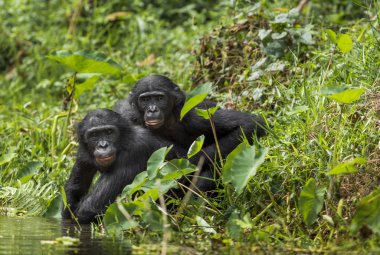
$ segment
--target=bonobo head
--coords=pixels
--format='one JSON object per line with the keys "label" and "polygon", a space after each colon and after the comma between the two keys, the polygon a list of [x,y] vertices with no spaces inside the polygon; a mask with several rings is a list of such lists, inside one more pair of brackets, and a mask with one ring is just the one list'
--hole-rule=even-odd
{"label": "bonobo head", "polygon": [[87,114],[83,120],[78,124],[78,129],[80,144],[86,145],[90,157],[93,157],[97,165],[103,170],[112,164],[116,160],[118,151],[121,149],[121,137],[125,132],[128,126],[124,119],[117,113],[107,109],[98,109]]}
{"label": "bonobo head", "polygon": [[179,87],[168,78],[160,75],[151,75],[138,80],[131,93],[131,104],[138,107],[137,108],[140,114],[144,119],[144,122],[147,127],[151,129],[157,129],[174,120],[179,120],[179,115],[185,100],[185,94],[179,88]]}

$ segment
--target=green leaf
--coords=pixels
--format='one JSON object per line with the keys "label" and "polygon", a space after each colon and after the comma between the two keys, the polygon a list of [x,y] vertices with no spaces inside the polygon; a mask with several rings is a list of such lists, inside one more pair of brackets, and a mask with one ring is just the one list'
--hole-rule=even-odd
{"label": "green leaf", "polygon": [[68,206],[67,202],[67,198],[63,185],[61,188],[61,193],[62,201],[64,205],[65,208],[69,207]]}
{"label": "green leaf", "polygon": [[13,152],[10,152],[0,157],[0,166],[10,162],[13,159],[17,156],[17,154]]}
{"label": "green leaf", "polygon": [[368,227],[375,233],[380,234],[380,209],[379,211],[380,205],[380,189],[377,189],[367,196],[361,199],[358,205],[350,227],[351,231],[355,233],[359,230],[364,226]]}
{"label": "green leaf", "polygon": [[349,88],[346,86],[328,86],[330,87],[325,87],[321,89],[321,94],[339,102],[348,104],[358,100],[365,90],[364,88]]}
{"label": "green leaf", "polygon": [[[134,228],[140,224],[131,218],[138,207],[135,203],[125,203],[115,202],[110,205],[107,209],[103,219],[104,224],[106,229],[108,233],[113,234],[121,234],[122,231]],[[122,210],[120,212],[119,206]],[[128,213],[129,217],[125,214]]]}
{"label": "green leaf", "polygon": [[196,166],[192,164],[191,164],[189,160],[185,158],[181,158],[179,159],[175,159],[168,161],[166,165],[161,168],[160,173],[163,176],[165,176],[178,170],[192,168],[194,168],[195,170]]}
{"label": "green leaf", "polygon": [[168,147],[162,147],[154,152],[150,157],[148,161],[147,166],[148,179],[151,180],[155,178],[157,174],[159,169],[163,166],[165,158],[168,152],[169,152],[172,147],[166,148]]}
{"label": "green leaf", "polygon": [[99,79],[101,77],[96,75],[91,77],[84,82],[79,84],[76,84],[75,94],[74,97],[77,98],[85,91],[90,90],[94,87],[95,84]]}
{"label": "green leaf", "polygon": [[50,55],[45,56],[49,59],[53,60],[70,68],[79,73],[92,73],[113,74],[115,75],[121,73],[121,67],[115,62],[105,55],[94,51],[88,50],[84,50],[72,53],[74,52],[64,50],[52,52]]}
{"label": "green leaf", "polygon": [[204,100],[210,92],[211,90],[211,83],[206,83],[200,86],[199,86],[192,91],[188,94],[187,99],[184,105],[181,110],[180,117],[181,120],[188,112]]}
{"label": "green leaf", "polygon": [[151,198],[148,202],[146,207],[142,211],[142,216],[141,214],[142,219],[147,226],[151,231],[158,232],[162,232],[163,230],[163,220],[162,213],[158,208],[158,206]]}
{"label": "green leaf", "polygon": [[56,198],[52,200],[48,206],[47,210],[44,215],[44,217],[57,218],[61,218],[62,203],[61,200],[62,200],[61,196],[57,196]]}
{"label": "green leaf", "polygon": [[243,232],[243,230],[237,223],[238,220],[240,220],[240,214],[238,210],[236,208],[231,214],[227,222],[226,227],[227,232],[230,237],[236,240],[238,240],[240,239]]}
{"label": "green leaf", "polygon": [[334,175],[350,173],[355,173],[358,171],[356,166],[354,165],[357,164],[366,164],[366,160],[363,158],[362,158],[358,157],[360,158],[355,158],[352,160],[351,161],[342,163],[336,166],[331,170],[327,173],[330,175]]}
{"label": "green leaf", "polygon": [[200,216],[196,216],[196,220],[197,224],[201,229],[203,232],[207,233],[216,234],[216,231],[201,217]]}
{"label": "green leaf", "polygon": [[162,178],[161,180],[163,181],[176,180],[188,174],[195,172],[197,170],[194,168],[184,168],[186,169],[181,169],[174,172],[169,173],[163,177]]}
{"label": "green leaf", "polygon": [[349,35],[345,34],[341,34],[338,38],[337,45],[341,52],[345,53],[350,51],[352,48],[353,43],[352,40]]}
{"label": "green leaf", "polygon": [[194,89],[188,93],[187,92],[186,100],[187,100],[197,95],[202,94],[209,94],[211,92],[212,88],[212,83],[210,82],[208,82],[198,86]]}
{"label": "green leaf", "polygon": [[264,161],[265,156],[268,152],[268,148],[263,147],[258,149],[257,153],[254,145],[250,145],[244,142],[236,147],[227,157],[223,169],[223,181],[226,183],[230,183],[234,186],[237,193],[239,194],[241,193],[251,177],[255,175],[257,169]]}
{"label": "green leaf", "polygon": [[196,114],[201,117],[207,120],[211,118],[219,108],[218,104],[217,106],[209,108],[205,110],[196,108],[195,111],[196,109]]}
{"label": "green leaf", "polygon": [[27,163],[28,164],[17,172],[17,179],[20,179],[25,176],[34,175],[43,165],[43,163],[42,162],[35,161],[31,162]]}
{"label": "green leaf", "polygon": [[317,189],[315,184],[315,180],[311,177],[307,182],[300,195],[298,199],[298,207],[303,217],[305,224],[309,226],[313,224],[317,219],[318,214],[321,210],[323,205],[323,198],[326,191],[326,188]]}
{"label": "green leaf", "polygon": [[336,34],[333,30],[329,29],[325,30],[325,31],[329,40],[336,44],[337,42],[337,38]]}
{"label": "green leaf", "polygon": [[147,179],[148,175],[147,171],[144,171],[135,176],[135,177],[132,183],[124,187],[122,194],[125,195],[131,195],[135,193],[137,191],[141,189],[141,188],[145,183]]}
{"label": "green leaf", "polygon": [[334,94],[328,97],[341,103],[349,104],[358,100],[365,90],[364,88],[360,88],[356,89],[348,89],[342,92]]}
{"label": "green leaf", "polygon": [[204,142],[205,136],[203,135],[201,135],[192,143],[188,151],[187,156],[189,158],[190,158],[197,154],[202,148]]}

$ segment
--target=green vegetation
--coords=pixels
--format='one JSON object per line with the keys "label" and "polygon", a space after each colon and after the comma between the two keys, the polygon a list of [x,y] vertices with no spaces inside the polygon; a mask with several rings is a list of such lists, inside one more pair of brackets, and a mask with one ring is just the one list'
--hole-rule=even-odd
{"label": "green vegetation", "polygon": [[[239,251],[275,250],[306,253],[310,252],[365,251],[379,252],[380,214],[379,161],[380,119],[380,3],[376,0],[312,1],[295,9],[294,1],[216,1],[125,1],[52,1],[0,1],[0,213],[10,215],[40,215],[57,216],[57,206],[61,200],[61,191],[73,164],[76,150],[75,125],[88,111],[101,107],[110,108],[119,100],[125,98],[136,80],[148,74],[165,74],[184,89],[193,91],[181,115],[208,94],[223,107],[256,113],[264,117],[271,127],[270,134],[251,145],[243,143],[223,162],[216,162],[226,185],[213,197],[185,197],[184,201],[170,200],[164,203],[161,196],[181,175],[196,170],[184,159],[165,162],[166,149],[160,150],[152,157],[147,171],[138,176],[132,184],[126,187],[120,200],[109,207],[104,218],[104,226],[109,233],[119,235],[121,231],[144,244],[156,239],[167,243],[193,247],[198,250],[235,248]],[[189,153],[189,158],[199,149],[203,141],[200,136]],[[164,213],[162,207],[170,207],[172,203],[178,204],[178,209]],[[202,113],[207,119],[211,110]]]}

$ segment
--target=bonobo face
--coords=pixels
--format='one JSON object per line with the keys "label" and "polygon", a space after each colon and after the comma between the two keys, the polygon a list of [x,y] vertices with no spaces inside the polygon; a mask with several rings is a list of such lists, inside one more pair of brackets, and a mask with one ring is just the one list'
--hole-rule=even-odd
{"label": "bonobo face", "polygon": [[93,127],[87,130],[85,134],[85,139],[88,145],[90,150],[92,151],[96,161],[100,166],[105,167],[110,166],[114,162],[116,158],[117,148],[117,143],[119,136],[119,132],[116,126],[112,125],[104,125]]}
{"label": "bonobo face", "polygon": [[170,111],[170,104],[169,99],[165,93],[160,91],[151,91],[140,94],[138,98],[138,106],[141,112],[144,112],[144,121],[146,126],[151,129],[157,129],[162,126],[165,122],[165,113]]}

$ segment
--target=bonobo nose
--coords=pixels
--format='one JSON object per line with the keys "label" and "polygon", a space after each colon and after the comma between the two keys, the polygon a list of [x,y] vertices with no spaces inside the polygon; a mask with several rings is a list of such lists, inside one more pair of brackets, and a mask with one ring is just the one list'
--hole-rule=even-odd
{"label": "bonobo nose", "polygon": [[158,111],[158,107],[154,105],[150,105],[152,106],[149,106],[148,111],[154,113],[152,112],[157,112]]}
{"label": "bonobo nose", "polygon": [[108,146],[108,142],[106,141],[99,141],[98,146],[101,148],[107,148]]}

